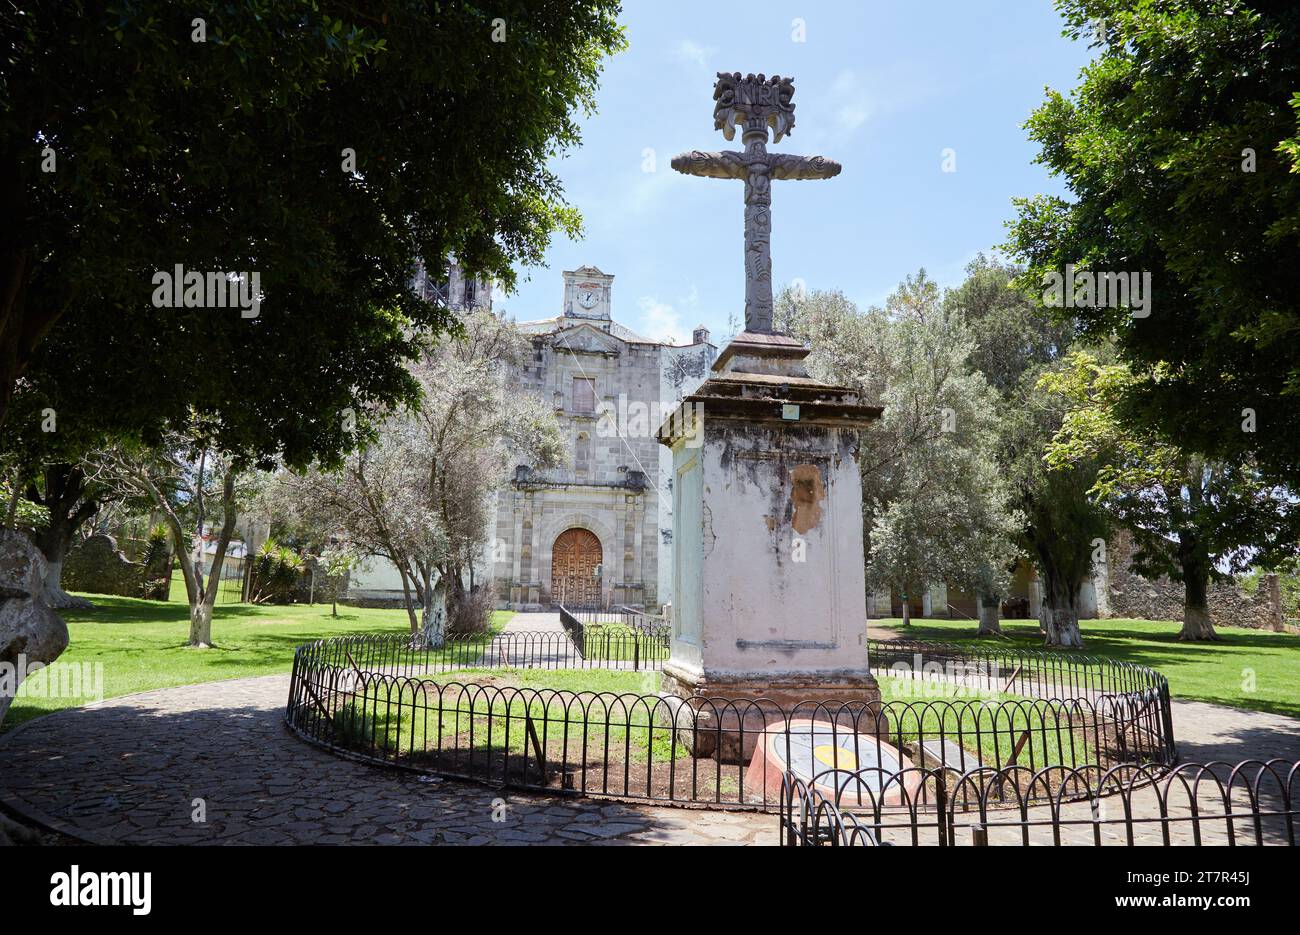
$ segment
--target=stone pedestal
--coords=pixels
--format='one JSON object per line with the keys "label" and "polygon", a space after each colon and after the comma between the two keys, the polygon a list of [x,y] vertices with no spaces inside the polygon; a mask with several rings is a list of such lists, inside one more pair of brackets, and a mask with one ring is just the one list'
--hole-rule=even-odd
{"label": "stone pedestal", "polygon": [[[675,581],[671,654],[664,668],[664,692],[682,699],[768,699],[787,711],[800,703],[871,703],[879,701],[879,690],[868,671],[860,474],[856,460],[859,430],[881,414],[880,407],[862,404],[853,390],[813,381],[802,364],[808,352],[799,342],[780,334],[744,332],[721,353],[710,378],[680,404],[660,432],[673,454],[673,573]],[[761,731],[763,717],[750,708],[742,720]],[[819,716],[806,704],[803,717]]]}

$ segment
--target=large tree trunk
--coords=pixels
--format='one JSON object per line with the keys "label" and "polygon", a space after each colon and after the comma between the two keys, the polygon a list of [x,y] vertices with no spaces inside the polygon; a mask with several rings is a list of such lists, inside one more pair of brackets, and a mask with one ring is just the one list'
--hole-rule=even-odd
{"label": "large tree trunk", "polygon": [[1070,648],[1079,648],[1084,645],[1078,621],[1077,596],[1077,584],[1074,588],[1058,574],[1048,573],[1043,576],[1044,591],[1040,614],[1040,623],[1045,635],[1045,645],[1049,647]]}
{"label": "large tree trunk", "polygon": [[48,570],[46,585],[47,600],[51,607],[58,609],[89,609],[94,605],[87,599],[68,594],[61,586],[61,575],[64,561],[79,528],[99,510],[99,501],[87,496],[86,477],[79,466],[66,464],[45,465],[41,484],[29,484],[27,498],[49,510],[50,520],[48,526],[36,532],[32,539],[46,559]]}
{"label": "large tree trunk", "polygon": [[424,591],[424,599],[421,626],[422,640],[425,648],[438,649],[444,645],[446,632],[446,579],[440,574],[437,583],[430,586],[427,582]]}
{"label": "large tree trunk", "polygon": [[205,600],[191,607],[190,618],[189,646],[200,648],[212,648],[211,628],[213,612],[213,606]]}
{"label": "large tree trunk", "polygon": [[998,596],[979,595],[978,602],[979,625],[975,635],[986,636],[1002,636],[1002,631],[1000,624],[1000,612],[1001,600]]}
{"label": "large tree trunk", "polygon": [[48,561],[48,575],[46,581],[46,600],[52,608],[58,610],[82,610],[91,609],[95,606],[89,599],[66,592],[61,585],[61,576],[63,564],[63,559]]}
{"label": "large tree trunk", "polygon": [[1216,641],[1220,639],[1213,627],[1208,608],[1208,557],[1197,554],[1197,547],[1192,542],[1185,553],[1179,555],[1184,581],[1184,602],[1183,625],[1178,637],[1181,641]]}
{"label": "large tree trunk", "polygon": [[234,531],[237,518],[234,500],[235,488],[235,474],[233,468],[227,467],[223,479],[222,506],[224,518],[207,584],[199,601],[191,606],[191,624],[189,646],[199,648],[208,648],[212,647],[211,625],[215,601],[218,593],[225,556]]}

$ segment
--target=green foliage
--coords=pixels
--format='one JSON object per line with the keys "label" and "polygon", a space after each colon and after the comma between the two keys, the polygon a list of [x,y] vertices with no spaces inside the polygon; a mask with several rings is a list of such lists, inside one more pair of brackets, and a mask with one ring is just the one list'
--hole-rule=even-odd
{"label": "green foliage", "polygon": [[1291,559],[1272,569],[1253,567],[1237,578],[1237,582],[1242,591],[1248,594],[1255,594],[1258,590],[1265,573],[1271,571],[1277,574],[1284,620],[1290,623],[1300,622],[1300,559]]}
{"label": "green foliage", "polygon": [[0,526],[8,522],[10,506],[13,506],[14,525],[20,529],[40,528],[49,525],[50,515],[48,508],[19,495],[15,504],[13,486],[0,481],[0,510],[4,511],[0,516]]}
{"label": "green foliage", "polygon": [[[1060,425],[1061,408],[1037,388],[1040,374],[1058,366],[1072,339],[1072,328],[1049,321],[1040,303],[1015,286],[1016,268],[980,256],[967,267],[967,281],[947,295],[948,304],[968,321],[974,344],[971,359],[999,393],[992,407],[997,428],[997,464],[1011,490],[1010,503],[1023,516],[1016,540],[1023,553],[1033,557],[1044,586],[1045,607],[1053,619],[1062,616],[1068,631],[1079,585],[1090,575],[1095,540],[1107,536],[1106,516],[1086,495],[1095,478],[1095,466],[1082,459],[1065,469],[1049,470],[1043,459],[1044,448]],[[1049,627],[1049,642],[1056,642],[1056,636]]]}
{"label": "green foliage", "polygon": [[969,363],[975,342],[960,312],[943,302],[938,286],[922,272],[904,281],[883,307],[861,312],[840,293],[815,292],[803,296],[786,289],[777,300],[780,325],[812,345],[809,368],[818,378],[857,389],[864,400],[884,406],[883,416],[864,431],[861,446],[865,527],[868,535],[868,582],[873,586],[893,586],[906,592],[936,580],[973,588],[998,588],[1015,556],[1010,540],[1019,519],[1007,505],[1008,491],[996,466],[995,393]]}
{"label": "green foliage", "polygon": [[1251,563],[1270,566],[1293,555],[1300,530],[1292,499],[1285,488],[1267,485],[1250,462],[1233,465],[1201,459],[1163,442],[1154,432],[1122,423],[1117,404],[1140,380],[1122,363],[1106,363],[1087,352],[1075,352],[1062,368],[1044,375],[1038,387],[1062,397],[1068,409],[1046,455],[1049,465],[1064,469],[1082,460],[1094,460],[1099,466],[1090,494],[1133,534],[1136,548],[1133,558],[1135,570],[1148,577],[1168,576],[1177,581],[1190,581],[1199,600],[1207,578],[1223,578],[1226,572],[1243,570]]}
{"label": "green foliage", "polygon": [[1044,165],[1066,182],[1070,196],[1019,199],[1008,246],[1029,265],[1024,280],[1030,289],[1040,290],[1044,275],[1072,263],[1092,271],[1150,272],[1153,285],[1149,317],[1133,317],[1127,307],[1062,309],[1092,341],[1113,340],[1135,377],[1118,399],[1120,417],[1187,451],[1232,464],[1252,456],[1267,474],[1292,483],[1300,476],[1300,361],[1295,352],[1300,322],[1300,149],[1300,5],[1246,1],[1210,4],[1197,0],[1059,0],[1071,36],[1087,37],[1104,24],[1095,59],[1083,70],[1081,84],[1068,96],[1052,90],[1026,124]]}
{"label": "green foliage", "polygon": [[146,554],[153,555],[157,555],[166,548],[169,532],[165,523],[159,522],[151,527],[148,531],[146,538],[147,542]]}
{"label": "green foliage", "polygon": [[259,549],[253,561],[249,594],[251,603],[289,603],[296,600],[299,585],[305,565],[303,559],[291,547],[280,544],[269,538]]}
{"label": "green foliage", "polygon": [[[341,3],[262,0],[198,4],[179,15],[170,0],[142,0],[112,10],[74,0],[0,10],[7,56],[0,119],[5,186],[0,252],[9,257],[0,282],[0,415],[19,374],[26,370],[20,431],[46,406],[63,422],[158,440],[164,428],[197,421],[200,435],[240,463],[335,463],[366,436],[368,412],[416,400],[419,387],[404,365],[417,357],[431,335],[456,326],[446,309],[422,301],[408,285],[420,257],[434,269],[454,254],[465,269],[514,284],[513,264],[538,263],[553,232],[578,233],[578,215],[565,201],[550,160],[578,142],[577,113],[590,110],[603,58],[623,46],[615,2],[543,4],[506,0],[491,7],[403,3],[378,16]],[[259,316],[248,320],[232,309],[154,308],[152,275],[179,265],[190,271],[258,271],[263,298]],[[206,19],[207,42],[191,41],[192,16]],[[495,17],[509,24],[507,42],[491,41]],[[56,154],[57,172],[40,171],[44,145]],[[344,150],[356,150],[356,172],[343,171]]]}
{"label": "green foliage", "polygon": [[963,315],[974,341],[970,356],[970,363],[1005,400],[1018,395],[1025,374],[1061,358],[1073,338],[1071,322],[1053,322],[1038,302],[1032,300],[1014,285],[1015,269],[980,253],[966,268],[964,281],[945,295],[945,305]]}

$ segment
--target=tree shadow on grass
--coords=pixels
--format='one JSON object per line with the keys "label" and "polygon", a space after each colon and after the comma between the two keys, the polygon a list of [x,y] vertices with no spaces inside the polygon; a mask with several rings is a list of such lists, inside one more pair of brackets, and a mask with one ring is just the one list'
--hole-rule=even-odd
{"label": "tree shadow on grass", "polygon": [[1290,663],[1300,670],[1300,639],[1293,634],[1226,627],[1217,628],[1220,641],[1203,643],[1179,641],[1180,624],[1174,621],[1133,621],[1118,619],[1081,621],[1085,647],[1076,650],[1046,649],[1036,621],[1003,620],[1003,638],[976,636],[974,621],[968,626],[936,626],[920,620],[905,628],[892,621],[872,621],[874,628],[888,631],[893,638],[952,643],[984,651],[1048,651],[1081,657],[1092,656],[1154,668],[1170,679],[1173,696],[1300,718],[1300,699],[1279,696],[1275,689],[1270,699],[1242,689],[1243,669],[1258,669],[1258,680],[1270,679],[1272,685],[1279,685]]}
{"label": "tree shadow on grass", "polygon": [[[120,624],[158,623],[189,623],[189,605],[182,601],[155,601],[111,595],[77,594],[91,600],[95,606],[88,610],[73,609],[60,612],[66,621],[72,623]],[[243,603],[218,603],[214,609],[214,624],[223,619],[249,619],[264,618],[267,625],[287,625],[329,622],[340,624],[345,622],[383,619],[378,615],[365,615],[354,612],[342,612],[332,617],[329,604],[306,604],[270,605]]]}

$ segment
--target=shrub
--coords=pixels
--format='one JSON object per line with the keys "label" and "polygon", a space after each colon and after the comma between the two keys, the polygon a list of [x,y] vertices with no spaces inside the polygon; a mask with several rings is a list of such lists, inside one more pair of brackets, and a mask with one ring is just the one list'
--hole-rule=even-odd
{"label": "shrub", "polygon": [[142,558],[143,571],[142,596],[146,599],[167,601],[170,592],[172,565],[168,527],[163,523],[159,523],[149,530]]}
{"label": "shrub", "polygon": [[494,605],[494,597],[492,587],[476,586],[472,591],[464,592],[458,597],[454,595],[448,599],[447,635],[453,637],[471,636],[483,633],[488,630]]}
{"label": "shrub", "polygon": [[302,558],[290,547],[280,545],[269,538],[260,548],[253,562],[250,589],[250,601],[257,604],[280,603],[291,603],[296,601],[300,577],[304,566]]}

